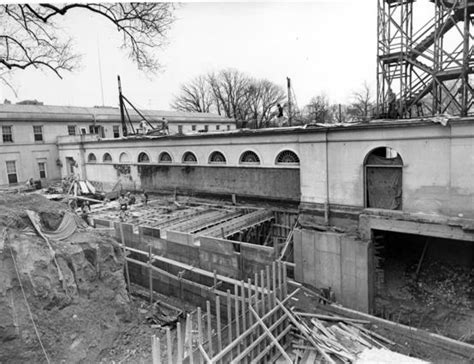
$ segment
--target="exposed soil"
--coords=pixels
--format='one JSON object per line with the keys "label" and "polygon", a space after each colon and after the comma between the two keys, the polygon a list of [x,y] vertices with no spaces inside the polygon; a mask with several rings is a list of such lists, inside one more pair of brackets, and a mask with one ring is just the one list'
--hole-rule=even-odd
{"label": "exposed soil", "polygon": [[67,241],[50,241],[54,253],[50,251],[46,241],[36,234],[26,214],[25,209],[33,210],[40,214],[42,224],[45,228],[54,229],[58,226],[67,207],[60,203],[51,202],[36,194],[24,195],[9,195],[0,197],[0,362],[16,363],[29,362],[46,362],[46,354],[53,363],[68,362],[96,362],[104,348],[110,347],[123,328],[131,321],[132,313],[123,275],[123,256],[117,244],[112,238],[90,230],[78,231]]}

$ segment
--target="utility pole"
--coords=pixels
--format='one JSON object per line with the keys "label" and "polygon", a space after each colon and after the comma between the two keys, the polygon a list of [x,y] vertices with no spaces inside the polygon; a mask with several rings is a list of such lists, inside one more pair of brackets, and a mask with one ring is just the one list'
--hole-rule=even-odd
{"label": "utility pole", "polygon": [[292,112],[291,93],[291,81],[289,77],[287,77],[287,85],[288,103],[288,114],[289,126],[293,125],[292,124]]}
{"label": "utility pole", "polygon": [[124,109],[123,98],[122,93],[120,76],[118,75],[117,77],[118,81],[119,101],[120,112],[121,116],[122,132],[123,136],[127,136],[128,134],[127,126],[126,125],[125,120]]}

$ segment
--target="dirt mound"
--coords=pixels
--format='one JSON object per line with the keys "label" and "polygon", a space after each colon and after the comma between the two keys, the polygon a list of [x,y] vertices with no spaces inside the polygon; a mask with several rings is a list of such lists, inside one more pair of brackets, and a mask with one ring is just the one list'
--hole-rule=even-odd
{"label": "dirt mound", "polygon": [[67,241],[50,241],[54,253],[50,250],[45,241],[33,230],[24,210],[28,209],[40,213],[45,228],[53,228],[58,225],[67,206],[49,201],[38,195],[0,197],[0,362],[46,362],[45,356],[40,345],[39,336],[46,352],[52,362],[94,362],[102,350],[115,340],[124,321],[130,320],[129,299],[126,290],[123,272],[124,259],[120,248],[113,238],[90,230],[77,232]]}
{"label": "dirt mound", "polygon": [[33,193],[29,194],[21,194],[17,195],[7,194],[0,195],[0,226],[8,226],[21,229],[32,225],[31,224],[26,214],[25,210],[31,210],[36,212],[41,216],[41,221],[47,229],[54,230],[58,227],[65,212],[69,208],[64,204],[59,202],[51,201],[38,194]]}

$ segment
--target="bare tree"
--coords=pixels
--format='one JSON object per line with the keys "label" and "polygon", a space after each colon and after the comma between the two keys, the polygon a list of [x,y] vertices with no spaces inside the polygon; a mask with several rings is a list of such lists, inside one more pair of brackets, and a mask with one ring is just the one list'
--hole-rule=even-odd
{"label": "bare tree", "polygon": [[256,128],[260,128],[270,123],[270,121],[274,116],[275,112],[277,112],[276,108],[278,104],[282,104],[286,97],[283,88],[265,79],[260,80],[253,80],[252,84],[248,92],[248,104],[250,108],[250,119],[253,121]]}
{"label": "bare tree", "polygon": [[123,35],[122,46],[128,53],[129,58],[135,62],[140,70],[156,71],[160,66],[155,54],[156,47],[162,47],[165,43],[167,32],[174,20],[173,13],[174,6],[169,3],[74,3],[65,5],[53,4],[9,4],[0,6],[0,69],[15,70],[13,69],[41,68],[50,70],[60,77],[63,71],[71,71],[77,66],[79,57],[74,51],[71,38],[63,35],[57,24],[58,19],[74,11],[83,11],[95,14],[115,27]]}
{"label": "bare tree", "polygon": [[227,69],[219,71],[218,73],[208,74],[208,81],[215,100],[218,113],[239,120],[247,120],[250,110],[247,103],[249,96],[249,90],[252,82],[248,76],[237,70],[233,69]]}
{"label": "bare tree", "polygon": [[188,83],[180,86],[180,94],[174,98],[174,99],[170,107],[176,110],[190,112],[211,112],[215,102],[215,100],[211,91],[207,78],[201,75],[195,78]]}
{"label": "bare tree", "polygon": [[332,115],[328,100],[325,95],[320,95],[312,98],[309,103],[305,106],[305,110],[306,118],[308,122],[324,123],[328,123],[332,122]]}
{"label": "bare tree", "polygon": [[174,99],[171,105],[173,109],[182,111],[215,112],[230,118],[235,118],[238,122],[250,123],[257,128],[267,125],[272,118],[278,103],[282,103],[285,98],[284,90],[279,86],[266,79],[255,79],[235,69],[226,69],[200,76],[181,86],[180,93]]}
{"label": "bare tree", "polygon": [[371,115],[374,105],[372,92],[368,84],[364,82],[362,89],[353,93],[353,100],[350,106],[348,107],[347,112],[348,115],[359,119],[367,120]]}

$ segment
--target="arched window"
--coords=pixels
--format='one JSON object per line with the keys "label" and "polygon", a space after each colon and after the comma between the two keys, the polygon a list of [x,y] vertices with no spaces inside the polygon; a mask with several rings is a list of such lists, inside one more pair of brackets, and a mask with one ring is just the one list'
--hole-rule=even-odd
{"label": "arched window", "polygon": [[167,152],[161,152],[158,159],[159,163],[171,163],[172,161],[171,155]]}
{"label": "arched window", "polygon": [[130,163],[130,157],[127,153],[123,152],[120,154],[119,161],[121,163]]}
{"label": "arched window", "polygon": [[146,154],[148,153],[142,152],[138,155],[138,163],[150,163],[150,159],[148,155]]}
{"label": "arched window", "polygon": [[209,163],[212,164],[226,164],[226,159],[222,152],[217,151],[213,151],[215,152],[212,152],[209,158]]}
{"label": "arched window", "polygon": [[292,151],[288,150],[283,150],[285,151],[280,152],[277,157],[276,160],[276,164],[291,165],[299,165],[300,161],[298,156],[297,155],[297,154]]}
{"label": "arched window", "polygon": [[193,153],[189,151],[187,152],[185,152],[182,158],[182,162],[185,163],[197,163],[197,159],[194,153]]}
{"label": "arched window", "polygon": [[91,163],[96,163],[97,161],[97,159],[94,153],[89,153],[88,158],[88,162]]}
{"label": "arched window", "polygon": [[109,153],[105,153],[103,156],[102,161],[106,163],[108,163],[112,162],[112,158],[110,154]]}
{"label": "arched window", "polygon": [[240,163],[245,164],[260,164],[260,160],[258,156],[255,152],[251,151],[244,151],[240,157]]}
{"label": "arched window", "polygon": [[364,162],[365,176],[365,206],[371,208],[376,208],[394,210],[402,210],[402,183],[403,161],[398,152],[391,148],[387,147],[378,147],[370,152],[366,157]]}

